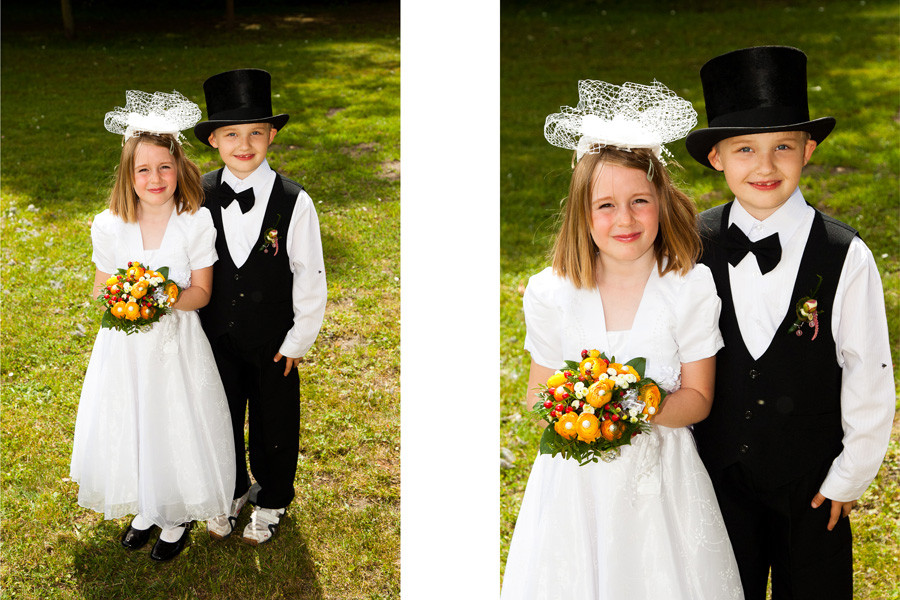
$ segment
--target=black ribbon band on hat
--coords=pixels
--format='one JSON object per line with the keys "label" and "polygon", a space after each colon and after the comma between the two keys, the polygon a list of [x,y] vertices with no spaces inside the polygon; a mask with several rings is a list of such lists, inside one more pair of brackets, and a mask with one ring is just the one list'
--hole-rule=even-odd
{"label": "black ribbon band on hat", "polygon": [[714,118],[709,123],[710,127],[776,127],[804,123],[810,120],[808,110],[790,106],[768,106],[727,113]]}
{"label": "black ribbon band on hat", "polygon": [[750,242],[749,238],[734,224],[728,228],[724,243],[728,261],[733,267],[742,261],[748,252],[752,252],[755,256],[761,273],[765,274],[774,269],[780,261],[782,250],[777,232],[756,242]]}
{"label": "black ribbon band on hat", "polygon": [[247,213],[253,207],[255,200],[254,193],[252,187],[245,190],[237,194],[228,184],[223,182],[219,187],[214,190],[214,193],[218,199],[220,204],[223,208],[227,208],[233,201],[237,201],[240,207],[242,213]]}

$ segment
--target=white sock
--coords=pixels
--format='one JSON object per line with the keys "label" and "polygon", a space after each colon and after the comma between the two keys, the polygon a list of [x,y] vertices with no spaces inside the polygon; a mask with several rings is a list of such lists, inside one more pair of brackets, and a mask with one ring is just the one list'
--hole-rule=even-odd
{"label": "white sock", "polygon": [[139,514],[134,517],[131,523],[131,527],[137,530],[145,530],[153,526],[153,523],[141,515]]}
{"label": "white sock", "polygon": [[160,534],[159,539],[165,542],[173,543],[178,541],[181,537],[186,526],[180,526],[169,528],[164,528]]}

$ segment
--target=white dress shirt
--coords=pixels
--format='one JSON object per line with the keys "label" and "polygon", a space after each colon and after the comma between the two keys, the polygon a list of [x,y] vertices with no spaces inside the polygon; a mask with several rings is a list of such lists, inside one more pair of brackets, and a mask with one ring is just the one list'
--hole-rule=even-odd
{"label": "white dress shirt", "polygon": [[[318,218],[311,198],[304,190],[298,195],[281,251],[287,251],[293,278],[292,298],[294,310],[294,324],[287,334],[279,350],[283,356],[296,358],[302,356],[310,349],[318,334],[323,320],[327,296],[327,288]],[[251,187],[254,193],[255,203],[247,213],[242,213],[237,202],[233,202],[226,208],[222,208],[222,220],[228,251],[237,268],[244,264],[256,247],[276,173],[265,160],[256,170],[242,181],[224,167],[221,181],[228,184],[237,194]]]}
{"label": "white dress shirt", "polygon": [[[856,236],[850,244],[837,287],[831,320],[831,327],[836,349],[836,360],[843,369],[841,392],[841,416],[844,435],[842,452],[834,461],[819,491],[827,498],[838,501],[856,500],[862,495],[877,473],[887,449],[894,413],[894,383],[882,284],[872,253],[860,238]],[[746,347],[755,360],[767,349],[791,306],[797,301],[791,297],[815,211],[805,201],[798,187],[784,205],[763,221],[756,220],[737,201],[733,203],[729,218],[753,242],[777,232],[782,248],[782,261],[771,271],[762,276],[753,253],[748,253],[738,265],[728,267],[732,295],[740,331]]]}

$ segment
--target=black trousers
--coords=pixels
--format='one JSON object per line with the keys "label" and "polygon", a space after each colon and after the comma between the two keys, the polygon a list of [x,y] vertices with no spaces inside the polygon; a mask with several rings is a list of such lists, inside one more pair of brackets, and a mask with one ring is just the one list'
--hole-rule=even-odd
{"label": "black trousers", "polygon": [[296,368],[284,375],[285,361],[272,362],[283,340],[281,336],[259,346],[248,347],[226,334],[210,342],[229,403],[235,444],[236,472],[234,498],[238,498],[248,491],[250,484],[245,455],[244,430],[245,417],[249,411],[249,452],[250,472],[261,487],[255,503],[262,508],[283,508],[288,506],[294,497],[294,482],[299,452],[299,378]]}
{"label": "black trousers", "polygon": [[827,473],[830,463],[822,465],[790,483],[775,489],[766,489],[763,482],[755,481],[751,473],[739,462],[710,475],[738,563],[746,600],[765,600],[769,570],[771,566],[773,600],[829,599],[838,600],[852,600],[852,540],[849,518],[841,518],[831,532],[827,530],[831,506],[828,500],[815,510],[811,503]]}

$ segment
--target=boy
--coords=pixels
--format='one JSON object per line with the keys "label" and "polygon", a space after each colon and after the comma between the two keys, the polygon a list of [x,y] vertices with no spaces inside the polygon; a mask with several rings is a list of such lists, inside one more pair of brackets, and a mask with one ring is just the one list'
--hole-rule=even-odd
{"label": "boy", "polygon": [[[243,530],[243,541],[256,545],[271,540],[293,496],[298,453],[299,423],[299,375],[294,368],[315,341],[323,319],[327,293],[318,220],[312,201],[302,186],[274,172],[265,160],[268,147],[289,118],[287,114],[272,115],[269,73],[258,69],[240,69],[215,75],[203,83],[209,119],[196,125],[193,132],[200,141],[219,150],[225,168],[204,175],[205,206],[210,210],[217,231],[216,248],[219,259],[214,265],[212,298],[199,315],[214,353],[230,406],[236,455],[237,473],[231,511],[206,523],[211,537],[222,540],[230,535],[248,498],[255,504],[249,524]],[[250,498],[251,487],[244,453],[244,421],[249,404],[249,454],[256,498]]]}
{"label": "boy", "polygon": [[715,398],[710,416],[693,428],[700,454],[711,476],[735,552],[747,600],[764,600],[771,566],[773,598],[852,599],[852,542],[848,513],[875,476],[886,451],[894,410],[894,387],[882,287],[872,254],[854,230],[807,205],[798,186],[802,168],[836,123],[832,117],[808,120],[805,53],[789,47],[756,47],[731,52],[711,60],[700,70],[710,128],[691,132],[685,142],[690,153],[700,164],[723,172],[736,201],[705,211],[699,219],[704,246],[701,261],[711,268],[722,303],[720,326],[726,346],[717,355]]}

